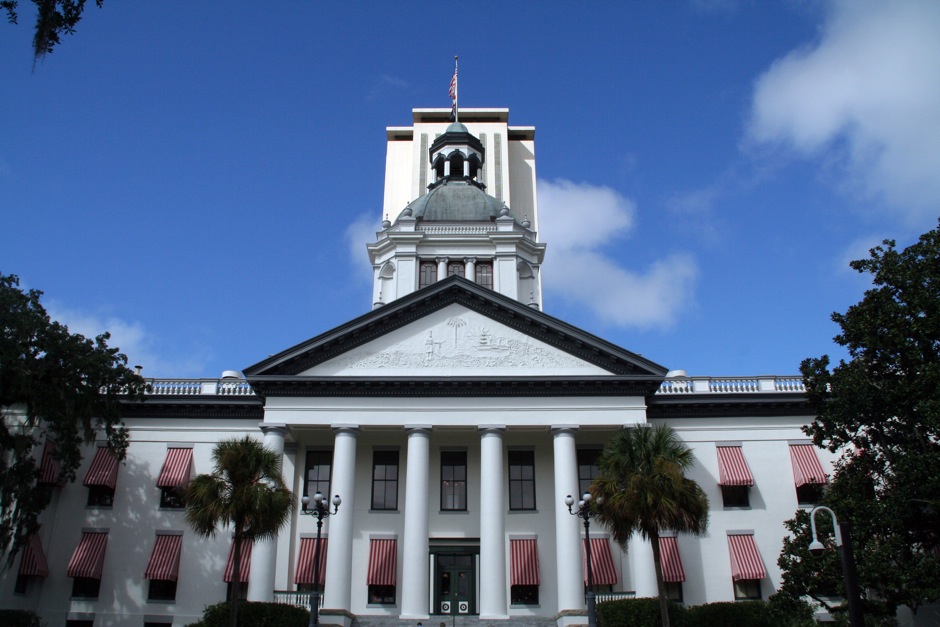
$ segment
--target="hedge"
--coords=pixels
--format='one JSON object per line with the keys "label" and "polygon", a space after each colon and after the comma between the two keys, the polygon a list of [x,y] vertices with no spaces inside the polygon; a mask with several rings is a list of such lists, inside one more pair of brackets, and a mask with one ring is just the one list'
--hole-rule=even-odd
{"label": "hedge", "polygon": [[43,625],[38,615],[33,612],[26,610],[13,610],[5,609],[0,611],[0,625],[7,627],[42,627]]}
{"label": "hedge", "polygon": [[[309,620],[309,610],[285,604],[261,602],[250,602],[242,601],[238,607],[238,626],[243,627],[307,627]],[[230,611],[228,602],[223,602],[205,607],[202,619],[186,627],[230,627]]]}

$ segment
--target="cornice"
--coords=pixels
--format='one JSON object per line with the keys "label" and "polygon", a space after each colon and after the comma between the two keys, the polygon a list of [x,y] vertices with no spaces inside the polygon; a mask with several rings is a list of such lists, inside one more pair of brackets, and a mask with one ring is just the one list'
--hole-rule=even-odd
{"label": "cornice", "polygon": [[218,419],[250,419],[263,420],[264,411],[262,398],[254,397],[216,397],[204,398],[188,396],[171,396],[149,397],[142,401],[127,401],[123,403],[122,418],[195,418]]}
{"label": "cornice", "polygon": [[817,414],[807,401],[805,395],[783,394],[756,394],[712,395],[691,395],[678,398],[657,396],[650,398],[647,410],[647,416],[652,419],[686,418],[759,417],[790,416],[813,416]]}

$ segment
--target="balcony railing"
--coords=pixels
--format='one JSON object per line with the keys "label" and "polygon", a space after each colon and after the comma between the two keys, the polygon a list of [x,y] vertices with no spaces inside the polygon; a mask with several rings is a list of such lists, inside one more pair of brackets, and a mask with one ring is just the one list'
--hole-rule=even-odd
{"label": "balcony railing", "polygon": [[[758,377],[679,377],[666,379],[657,390],[657,395],[716,394],[743,394],[784,393],[802,394],[806,392],[802,378],[798,376],[760,376]],[[245,379],[147,379],[150,389],[149,394],[153,396],[255,396],[255,392]]]}
{"label": "balcony railing", "polygon": [[[306,609],[310,607],[310,599],[311,593],[307,591],[296,591],[277,590],[273,591],[274,603],[287,604]],[[319,606],[322,610],[324,596],[321,592],[319,599]]]}

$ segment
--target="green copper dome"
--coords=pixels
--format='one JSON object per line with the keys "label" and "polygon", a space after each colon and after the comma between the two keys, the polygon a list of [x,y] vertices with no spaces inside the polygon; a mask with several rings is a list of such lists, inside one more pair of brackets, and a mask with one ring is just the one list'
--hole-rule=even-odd
{"label": "green copper dome", "polygon": [[494,221],[499,215],[504,206],[502,202],[484,192],[479,186],[461,178],[443,180],[426,194],[410,203],[406,209],[411,209],[412,215],[416,220],[431,221]]}

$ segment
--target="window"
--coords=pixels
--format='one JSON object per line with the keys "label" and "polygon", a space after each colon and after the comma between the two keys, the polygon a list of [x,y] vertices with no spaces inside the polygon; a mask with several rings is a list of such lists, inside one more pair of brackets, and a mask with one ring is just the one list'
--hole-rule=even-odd
{"label": "window", "polygon": [[66,621],[66,627],[94,627],[94,620],[76,620],[72,619]]}
{"label": "window", "polygon": [[475,282],[481,286],[489,289],[493,289],[493,268],[491,263],[477,263],[475,270]]}
{"label": "window", "polygon": [[666,596],[668,600],[676,602],[683,602],[683,593],[682,582],[664,582]]}
{"label": "window", "polygon": [[372,509],[377,510],[397,510],[398,485],[399,451],[374,451],[373,457]]}
{"label": "window", "polygon": [[516,605],[539,605],[539,586],[535,585],[514,585],[510,587],[511,595],[511,604]]}
{"label": "window", "polygon": [[814,506],[820,502],[825,484],[811,483],[807,483],[796,488],[798,503],[802,506]]}
{"label": "window", "polygon": [[14,588],[14,593],[21,595],[26,594],[31,577],[27,575],[17,575]]}
{"label": "window", "polygon": [[112,507],[114,498],[114,489],[104,485],[92,485],[88,487],[88,496],[87,505],[90,507]]}
{"label": "window", "polygon": [[100,579],[96,578],[80,577],[75,577],[73,580],[72,598],[78,598],[95,599],[99,597],[100,583]]}
{"label": "window", "polygon": [[721,485],[721,489],[724,508],[738,507],[745,508],[750,507],[749,502],[749,486],[739,485]]}
{"label": "window", "polygon": [[580,494],[575,496],[579,497],[587,491],[593,480],[599,473],[598,459],[602,450],[597,448],[590,449],[578,449],[577,456]]}
{"label": "window", "polygon": [[181,509],[185,507],[185,503],[182,488],[161,488],[160,508],[167,509]]}
{"label": "window", "polygon": [[318,491],[329,499],[330,495],[330,487],[332,456],[332,451],[308,451],[306,458],[306,481],[303,495],[313,497]]}
{"label": "window", "polygon": [[[242,582],[240,586],[239,593],[239,599],[243,601],[247,599],[248,582]],[[227,585],[226,598],[226,602],[231,602],[233,597],[233,590],[234,582],[228,582]],[[322,588],[321,593],[322,595]]]}
{"label": "window", "polygon": [[535,510],[535,497],[534,451],[509,451],[509,504],[510,510]]}
{"label": "window", "polygon": [[148,601],[175,601],[177,586],[177,582],[172,580],[151,579],[149,582]]}
{"label": "window", "polygon": [[445,452],[441,452],[441,510],[454,511],[467,511],[467,459],[466,452],[455,451]]}
{"label": "window", "polygon": [[419,289],[422,288],[427,287],[433,284],[437,281],[437,263],[430,261],[424,261],[420,263],[419,276]]}
{"label": "window", "polygon": [[447,275],[448,277],[456,275],[461,277],[465,277],[465,265],[461,262],[457,262],[453,261],[448,263],[447,268]]}
{"label": "window", "polygon": [[368,604],[395,605],[396,590],[396,586],[392,585],[368,585]]}
{"label": "window", "polygon": [[760,580],[756,579],[742,579],[734,582],[734,590],[735,600],[761,600],[761,593]]}

